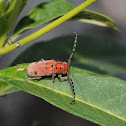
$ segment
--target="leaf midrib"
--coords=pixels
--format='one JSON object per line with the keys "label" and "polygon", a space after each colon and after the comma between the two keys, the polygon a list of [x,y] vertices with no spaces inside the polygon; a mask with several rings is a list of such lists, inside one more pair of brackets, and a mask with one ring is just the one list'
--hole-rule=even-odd
{"label": "leaf midrib", "polygon": [[[106,113],[108,113],[110,115],[114,116],[115,117],[124,121],[126,121],[126,119],[122,117],[119,116],[111,112],[109,112],[102,108],[97,106],[96,106],[88,102],[87,102],[76,97],[76,99],[75,99],[76,101],[81,102],[89,106],[92,106],[93,108],[96,108],[96,109],[100,110]],[[68,94],[58,90],[53,89],[53,91],[55,91],[56,93],[58,93],[68,97],[73,98],[74,97]],[[43,87],[47,89],[52,90],[49,86],[45,86],[34,82],[34,83],[30,81],[29,83],[32,83],[33,85],[38,85],[39,87]],[[18,79],[13,79],[13,77],[11,77],[12,79],[9,80],[19,80],[19,81],[24,81],[24,80],[18,78]],[[21,87],[15,86],[19,88]],[[4,75],[3,77],[5,77]],[[6,81],[4,80],[6,82]],[[1,76],[2,77],[2,76]],[[8,77],[8,76],[7,76]],[[10,78],[10,77],[9,78]],[[2,80],[2,79],[1,79]],[[10,83],[9,84],[10,84]]]}
{"label": "leaf midrib", "polygon": [[13,86],[9,84],[11,83],[8,83],[8,82],[0,78],[0,80],[2,80],[2,81],[7,83],[8,84],[10,85],[6,87],[1,90],[0,91],[1,92],[6,90],[10,88],[11,87]]}

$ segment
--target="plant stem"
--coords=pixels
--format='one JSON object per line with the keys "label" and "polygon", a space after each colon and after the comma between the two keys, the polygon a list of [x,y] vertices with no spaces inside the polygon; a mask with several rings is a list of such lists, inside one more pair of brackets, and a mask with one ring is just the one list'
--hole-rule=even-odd
{"label": "plant stem", "polygon": [[0,48],[4,46],[7,36],[7,34],[9,34],[11,30],[11,27],[12,29],[14,22],[15,24],[15,20],[16,20],[19,13],[20,7],[21,9],[22,1],[23,0],[17,0],[16,2],[15,0],[13,6],[12,11],[9,17],[3,30],[3,34],[1,35],[0,42]]}
{"label": "plant stem", "polygon": [[69,12],[65,15],[55,21],[48,25],[36,32],[21,40],[16,42],[13,44],[6,47],[1,48],[0,51],[0,55],[2,55],[12,51],[18,48],[19,47],[20,47],[32,41],[33,40],[34,40],[44,34],[48,32],[58,26],[71,18],[80,12],[84,9],[88,7],[90,5],[96,1],[98,0],[87,0],[86,2],[82,3],[82,4],[71,11]]}
{"label": "plant stem", "polygon": [[4,0],[0,0],[0,16],[3,16],[6,11],[5,4]]}

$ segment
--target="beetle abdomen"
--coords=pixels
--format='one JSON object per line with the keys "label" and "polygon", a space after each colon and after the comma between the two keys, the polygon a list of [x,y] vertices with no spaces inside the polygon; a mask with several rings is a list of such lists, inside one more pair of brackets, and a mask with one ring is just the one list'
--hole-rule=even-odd
{"label": "beetle abdomen", "polygon": [[44,61],[34,62],[29,65],[27,69],[27,74],[32,77],[44,76],[48,76],[52,75],[52,74],[54,67],[55,61],[53,60],[46,60],[48,61]]}

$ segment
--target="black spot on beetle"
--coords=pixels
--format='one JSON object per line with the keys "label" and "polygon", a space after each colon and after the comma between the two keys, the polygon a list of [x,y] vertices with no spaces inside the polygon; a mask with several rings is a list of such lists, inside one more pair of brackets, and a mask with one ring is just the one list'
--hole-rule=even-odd
{"label": "black spot on beetle", "polygon": [[61,70],[61,67],[60,68]]}
{"label": "black spot on beetle", "polygon": [[37,71],[34,71],[35,74],[37,74]]}
{"label": "black spot on beetle", "polygon": [[53,67],[53,65],[50,66]]}
{"label": "black spot on beetle", "polygon": [[57,68],[56,67],[56,69],[57,69]]}

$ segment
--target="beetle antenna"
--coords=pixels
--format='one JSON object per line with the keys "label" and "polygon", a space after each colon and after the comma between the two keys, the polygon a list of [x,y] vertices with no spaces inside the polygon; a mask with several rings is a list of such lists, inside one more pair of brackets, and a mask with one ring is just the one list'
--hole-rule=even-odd
{"label": "beetle antenna", "polygon": [[70,67],[71,60],[74,52],[75,52],[77,41],[77,33],[76,32],[72,32],[75,34],[75,38],[73,48],[72,52],[68,60],[68,64]]}
{"label": "beetle antenna", "polygon": [[68,79],[67,79],[70,84],[72,87],[73,92],[74,96],[72,102],[69,104],[71,104],[75,102],[75,98],[76,94],[75,93],[74,84],[70,76],[68,74],[67,77],[68,75]]}

